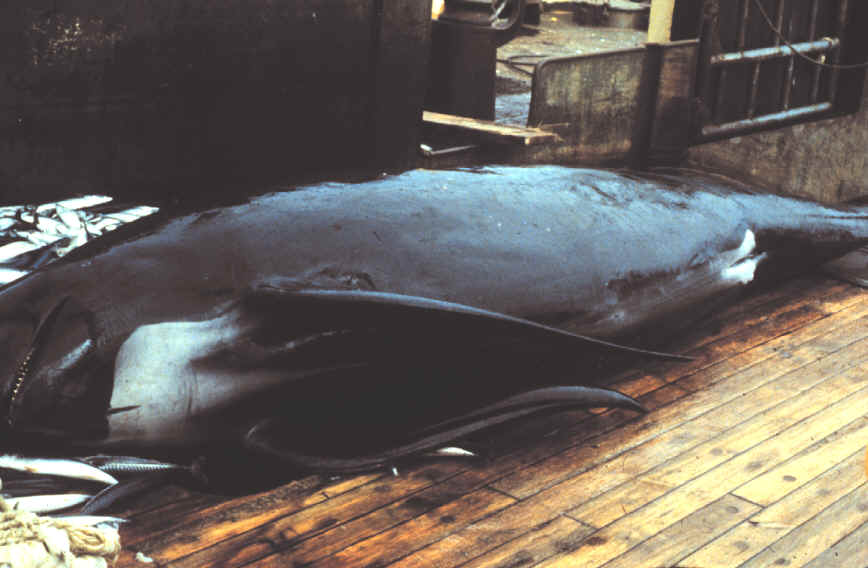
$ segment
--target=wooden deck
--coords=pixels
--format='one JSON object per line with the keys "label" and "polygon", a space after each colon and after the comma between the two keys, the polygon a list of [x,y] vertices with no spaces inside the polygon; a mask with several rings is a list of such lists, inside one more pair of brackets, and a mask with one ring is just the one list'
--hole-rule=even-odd
{"label": "wooden deck", "polygon": [[[118,566],[324,567],[365,566],[436,567],[600,566],[697,567],[748,566],[868,567],[868,490],[866,460],[868,430],[868,295],[860,288],[828,279],[794,281],[781,290],[748,300],[707,325],[681,347],[697,358],[693,362],[660,365],[621,378],[616,387],[642,400],[652,411],[642,417],[625,411],[567,412],[517,424],[488,438],[491,457],[484,461],[438,460],[400,471],[330,480],[310,477],[265,493],[228,501],[171,487],[127,512],[132,520],[121,532],[125,551]],[[140,564],[133,559],[138,550],[152,557],[157,564]]]}

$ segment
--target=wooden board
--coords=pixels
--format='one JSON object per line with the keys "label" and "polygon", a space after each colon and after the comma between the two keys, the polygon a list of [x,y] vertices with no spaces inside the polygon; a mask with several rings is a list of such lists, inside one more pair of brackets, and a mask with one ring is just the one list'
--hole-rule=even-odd
{"label": "wooden board", "polygon": [[546,59],[535,66],[528,122],[531,126],[566,125],[561,131],[580,154],[594,157],[623,158],[630,152],[637,123],[640,90],[645,60],[645,48],[639,47],[568,57]]}
{"label": "wooden board", "polygon": [[490,142],[505,144],[532,145],[553,142],[558,140],[558,136],[554,133],[535,128],[530,128],[514,125],[504,125],[490,121],[461,116],[439,113],[431,111],[423,111],[423,121],[427,124],[457,129],[465,133],[473,135]]}
{"label": "wooden board", "polygon": [[157,566],[275,567],[288,565],[438,567],[467,566],[763,566],[767,565],[808,566],[865,565],[868,513],[865,450],[868,437],[868,294],[858,287],[829,280],[802,280],[737,305],[681,343],[683,350],[697,356],[692,362],[659,364],[623,374],[613,386],[641,399],[651,411],[642,417],[625,411],[569,412],[537,417],[484,437],[489,457],[479,461],[446,460],[414,466],[394,476],[387,472],[330,480],[312,476],[262,494],[226,500],[169,487],[140,506],[121,532],[125,550],[117,565],[133,568],[137,550],[153,557]]}

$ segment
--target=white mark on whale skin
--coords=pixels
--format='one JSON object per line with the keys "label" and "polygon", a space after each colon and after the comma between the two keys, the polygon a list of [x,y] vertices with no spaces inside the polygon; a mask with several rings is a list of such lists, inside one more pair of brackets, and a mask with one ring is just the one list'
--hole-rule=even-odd
{"label": "white mark on whale skin", "polygon": [[754,279],[755,271],[760,261],[765,258],[765,254],[752,258],[746,260],[723,270],[721,275],[724,280],[733,281],[743,284],[748,284]]}
{"label": "white mark on whale skin", "polygon": [[727,265],[721,272],[721,278],[725,281],[747,284],[753,281],[756,269],[759,263],[767,256],[763,254],[751,257],[756,247],[756,238],[754,233],[749,228],[745,233],[744,239],[738,248],[723,255]]}
{"label": "white mark on whale skin", "polygon": [[746,257],[752,253],[756,247],[756,240],[755,235],[752,230],[748,229],[747,228],[743,241],[736,252],[742,258]]}

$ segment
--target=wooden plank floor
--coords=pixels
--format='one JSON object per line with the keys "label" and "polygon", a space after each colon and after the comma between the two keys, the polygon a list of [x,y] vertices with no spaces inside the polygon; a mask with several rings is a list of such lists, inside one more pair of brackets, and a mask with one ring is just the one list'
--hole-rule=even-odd
{"label": "wooden plank floor", "polygon": [[285,566],[515,567],[520,566],[814,566],[868,567],[868,489],[866,463],[868,432],[868,293],[855,286],[818,278],[793,282],[774,292],[751,298],[713,320],[678,347],[696,358],[688,363],[659,364],[621,377],[615,387],[642,400],[652,410],[642,417],[626,411],[566,412],[517,424],[485,437],[489,457],[482,461],[445,460],[423,463],[399,473],[368,474],[340,479],[306,478],[268,492],[229,501],[172,487],[135,505],[121,534],[125,549],[118,566],[144,566],[133,559],[138,550],[153,558],[158,566],[280,567]]}

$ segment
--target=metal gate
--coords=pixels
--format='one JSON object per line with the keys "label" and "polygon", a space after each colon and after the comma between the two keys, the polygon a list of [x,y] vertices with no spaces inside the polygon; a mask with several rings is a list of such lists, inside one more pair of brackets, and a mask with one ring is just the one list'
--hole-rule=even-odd
{"label": "metal gate", "polygon": [[842,48],[853,28],[851,3],[866,0],[705,0],[701,23],[702,48],[698,78],[698,127],[695,133],[695,142],[704,142],[828,115],[840,110],[836,107],[843,69],[851,68],[842,64]]}

